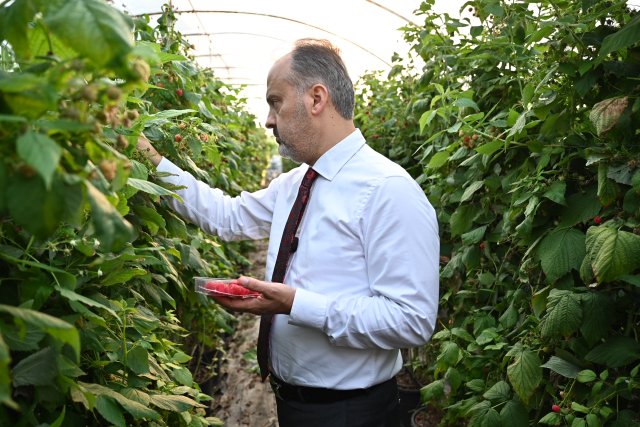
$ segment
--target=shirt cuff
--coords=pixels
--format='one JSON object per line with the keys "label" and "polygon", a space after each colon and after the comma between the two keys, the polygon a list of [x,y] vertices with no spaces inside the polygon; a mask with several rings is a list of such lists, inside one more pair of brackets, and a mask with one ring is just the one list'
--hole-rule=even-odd
{"label": "shirt cuff", "polygon": [[326,316],[327,297],[323,295],[298,288],[295,295],[288,323],[297,326],[308,327],[320,330],[323,330]]}
{"label": "shirt cuff", "polygon": [[158,178],[161,180],[175,185],[179,185],[183,171],[169,160],[167,158],[163,157],[161,161],[158,165],[156,169],[159,172],[166,172],[177,176],[173,176]]}

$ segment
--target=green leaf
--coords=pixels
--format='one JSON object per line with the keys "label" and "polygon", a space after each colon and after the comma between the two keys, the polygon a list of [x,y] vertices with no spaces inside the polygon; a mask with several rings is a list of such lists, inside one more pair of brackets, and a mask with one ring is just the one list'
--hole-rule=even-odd
{"label": "green leaf", "polygon": [[559,278],[570,272],[572,269],[579,270],[586,253],[584,233],[576,229],[565,229],[561,230],[557,230],[543,239],[537,251],[537,255],[541,262],[542,267],[546,275],[552,280]]}
{"label": "green leaf", "polygon": [[605,57],[611,53],[632,45],[640,41],[640,18],[636,15],[627,22],[626,25],[613,34],[608,35],[603,41],[599,52],[598,53],[598,62],[604,61]]}
{"label": "green leaf", "polygon": [[97,400],[96,404],[96,408],[100,414],[109,422],[119,427],[126,427],[124,418],[123,417],[124,412],[115,400],[111,397],[107,395],[100,395]]}
{"label": "green leaf", "polygon": [[567,206],[565,199],[566,183],[562,181],[554,181],[549,187],[547,191],[544,193],[543,197],[546,197],[555,202],[563,206]]}
{"label": "green leaf", "polygon": [[593,218],[598,215],[602,208],[602,205],[596,197],[596,193],[595,189],[587,189],[584,195],[579,192],[574,193],[567,198],[567,207],[561,211],[562,220],[558,226],[559,229],[571,227],[579,223],[583,223]]}
{"label": "green leaf", "polygon": [[567,378],[576,378],[580,372],[580,368],[565,360],[555,356],[551,356],[548,362],[541,366],[543,368],[547,368]]}
{"label": "green leaf", "polygon": [[598,283],[606,282],[615,280],[619,276],[629,274],[640,265],[640,236],[636,236],[635,234],[603,226],[599,227],[596,226],[588,228],[586,240],[587,255],[591,264]]}
{"label": "green leaf", "polygon": [[523,98],[523,105],[525,109],[529,108],[527,106],[530,102],[534,94],[535,88],[535,86],[531,82],[527,84],[523,90],[522,94]]}
{"label": "green leaf", "polygon": [[454,101],[453,105],[459,107],[464,107],[473,108],[477,110],[479,110],[479,108],[476,103],[472,100],[468,98],[464,97],[463,97]]}
{"label": "green leaf", "polygon": [[38,343],[45,337],[46,333],[40,330],[40,328],[30,325],[26,325],[26,334],[23,336],[16,330],[4,324],[0,323],[0,327],[2,328],[2,335],[6,344],[12,351],[33,351],[39,349]]}
{"label": "green leaf", "polygon": [[462,378],[458,370],[452,367],[450,367],[446,372],[444,377],[448,379],[451,386],[451,393],[455,394],[462,382]]}
{"label": "green leaf", "polygon": [[600,423],[598,418],[597,415],[593,414],[588,414],[586,417],[586,421],[589,427],[600,427]]}
{"label": "green leaf", "polygon": [[135,267],[130,268],[125,268],[112,271],[109,275],[104,278],[101,285],[104,286],[109,286],[114,285],[120,283],[126,283],[134,277],[140,275],[144,275],[147,273],[145,270]]}
{"label": "green leaf", "polygon": [[[62,218],[65,195],[63,182],[55,182],[48,192],[44,181],[38,176],[29,179],[17,174],[11,181],[6,191],[6,204],[13,219],[31,233],[43,239],[49,237],[57,229]],[[30,195],[27,199],[24,194]],[[53,180],[57,181],[55,175]]]}
{"label": "green leaf", "polygon": [[504,144],[504,140],[497,139],[488,143],[475,148],[475,151],[479,153],[479,154],[490,155],[503,148]]}
{"label": "green leaf", "polygon": [[135,373],[139,375],[148,374],[150,373],[148,355],[148,351],[138,345],[128,352],[127,357],[127,364],[130,369]]}
{"label": "green leaf", "polygon": [[122,248],[126,242],[130,240],[133,234],[133,228],[129,222],[122,218],[118,211],[113,207],[103,194],[87,181],[85,181],[88,196],[91,207],[92,221],[95,231],[95,237],[99,239],[102,249],[108,251],[113,251]]}
{"label": "green leaf", "polygon": [[182,55],[178,55],[164,52],[161,52],[158,54],[160,59],[163,64],[167,62],[176,61],[187,61],[188,59]]}
{"label": "green leaf", "polygon": [[519,313],[517,309],[514,304],[510,304],[507,310],[503,313],[499,319],[499,323],[504,327],[508,329],[516,325],[519,317]]}
{"label": "green leaf", "polygon": [[51,2],[45,15],[45,22],[52,32],[61,40],[82,55],[89,58],[98,65],[102,66],[115,59],[122,61],[133,47],[132,33],[126,18],[120,11],[99,0],[77,0],[70,2],[58,0]]}
{"label": "green leaf", "polygon": [[474,193],[481,188],[484,184],[484,180],[480,181],[476,181],[471,183],[465,190],[460,200],[461,203],[466,201],[472,198]]}
{"label": "green leaf", "polygon": [[542,379],[542,374],[541,361],[535,353],[525,348],[518,342],[511,351],[510,349],[509,355],[514,355],[514,360],[509,366],[507,370],[508,377],[513,387],[520,398],[526,403],[535,390],[538,386]]}
{"label": "green leaf", "polygon": [[552,289],[548,298],[547,312],[540,323],[540,333],[542,337],[551,337],[557,334],[568,336],[575,332],[580,326],[582,318],[582,310],[580,306],[579,296],[568,291]]}
{"label": "green leaf", "polygon": [[620,189],[617,183],[616,183],[608,177],[608,164],[604,162],[600,162],[598,166],[598,196],[604,208],[606,208],[613,203],[620,193]]}
{"label": "green leaf", "polygon": [[450,156],[450,153],[446,151],[442,151],[437,153],[432,157],[427,166],[429,168],[437,168],[442,166],[447,160]]}
{"label": "green leaf", "polygon": [[147,407],[143,404],[135,400],[130,399],[119,393],[106,387],[93,383],[88,383],[78,382],[78,384],[83,390],[100,397],[104,396],[115,400],[128,412],[135,418],[144,418],[159,419],[162,417],[157,412]]}
{"label": "green leaf", "polygon": [[589,370],[583,370],[578,374],[576,378],[579,382],[584,383],[591,382],[595,381],[597,377],[595,373],[593,371]]}
{"label": "green leaf", "polygon": [[465,245],[470,245],[481,242],[487,229],[487,226],[482,226],[466,233],[461,236],[462,240]]}
{"label": "green leaf", "polygon": [[21,360],[11,371],[11,375],[13,379],[13,386],[16,387],[27,385],[33,385],[40,386],[53,385],[53,381],[58,374],[58,366],[56,362],[58,354],[54,347],[48,347]]}
{"label": "green leaf", "polygon": [[181,367],[179,368],[175,368],[174,367],[173,372],[177,381],[183,385],[191,387],[193,384],[193,378],[191,372],[185,367]]}
{"label": "green leaf", "polygon": [[66,406],[62,406],[62,411],[60,415],[50,426],[51,427],[61,427],[65,417],[66,413]]}
{"label": "green leaf", "polygon": [[87,305],[99,308],[105,310],[111,314],[116,318],[118,318],[116,312],[112,309],[100,303],[82,295],[78,294],[73,291],[59,286],[55,286],[55,289],[65,298],[70,301],[76,301],[81,302]]}
{"label": "green leaf", "polygon": [[640,207],[640,197],[633,188],[627,191],[623,200],[623,209],[629,213],[633,213],[637,212]]}
{"label": "green leaf", "polygon": [[421,391],[422,402],[426,404],[431,402],[431,401],[440,399],[444,394],[444,385],[445,387],[444,379],[439,379],[441,380],[434,381],[422,388]]}
{"label": "green leaf", "polygon": [[166,395],[152,395],[151,397],[152,403],[162,409],[171,411],[176,412],[183,412],[188,410],[195,406],[196,407],[205,407],[205,405],[200,404],[193,400],[184,396]]}
{"label": "green leaf", "polygon": [[586,360],[613,368],[617,368],[632,363],[640,358],[640,344],[635,339],[625,336],[613,336],[604,343],[590,351],[585,357]]}
{"label": "green leaf", "polygon": [[142,179],[129,178],[126,184],[138,190],[144,191],[149,194],[160,196],[170,196],[175,198],[181,202],[184,202],[177,194],[171,191],[148,181],[140,180]]}
{"label": "green leaf", "polygon": [[514,398],[514,399],[508,401],[502,409],[500,413],[500,418],[503,427],[512,426],[529,426],[529,418],[527,409],[523,403],[519,400]]}
{"label": "green leaf", "polygon": [[499,403],[505,402],[511,398],[511,388],[507,382],[503,381],[499,381],[486,392],[483,396],[486,399],[491,401],[492,405],[495,405]]}
{"label": "green leaf", "polygon": [[16,144],[16,148],[18,153],[23,160],[32,167],[42,176],[47,188],[51,187],[53,175],[57,167],[61,154],[61,150],[57,143],[47,136],[43,134],[29,130],[18,138]]}
{"label": "green leaf", "polygon": [[481,208],[476,204],[471,204],[467,205],[460,205],[451,216],[450,220],[451,228],[450,232],[452,237],[465,233],[470,230],[473,224],[473,220],[478,214]]}
{"label": "green leaf", "polygon": [[550,412],[541,419],[540,418],[539,423],[544,424],[551,425],[555,425],[561,422],[562,418],[561,414],[553,412]]}
{"label": "green leaf", "polygon": [[437,358],[438,365],[441,371],[445,371],[450,366],[454,366],[458,362],[459,352],[459,348],[457,344],[453,342],[444,342],[442,345],[442,349],[440,353]]}
{"label": "green leaf", "polygon": [[592,346],[601,340],[607,332],[615,316],[615,305],[611,297],[601,292],[594,292],[581,295],[582,315],[582,322],[580,329],[588,344]]}
{"label": "green leaf", "polygon": [[170,109],[161,111],[154,115],[148,116],[143,116],[144,120],[159,119],[167,119],[177,117],[186,114],[197,112],[197,111],[192,109],[188,109],[178,110]]}
{"label": "green leaf", "polygon": [[39,328],[48,333],[53,337],[69,344],[76,352],[79,358],[80,352],[80,340],[78,332],[74,326],[64,321],[52,316],[32,310],[0,304],[0,312],[5,312],[12,316],[19,318],[25,322]]}

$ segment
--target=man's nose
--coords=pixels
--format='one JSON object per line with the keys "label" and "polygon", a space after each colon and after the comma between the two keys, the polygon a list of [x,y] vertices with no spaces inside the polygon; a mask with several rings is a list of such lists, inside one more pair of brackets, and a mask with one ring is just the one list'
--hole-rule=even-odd
{"label": "man's nose", "polygon": [[266,128],[271,129],[275,128],[277,125],[275,114],[269,113],[265,124]]}

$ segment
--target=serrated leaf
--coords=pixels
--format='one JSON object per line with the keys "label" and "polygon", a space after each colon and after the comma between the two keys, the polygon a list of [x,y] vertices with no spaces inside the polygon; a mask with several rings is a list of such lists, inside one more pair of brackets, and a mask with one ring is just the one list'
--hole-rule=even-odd
{"label": "serrated leaf", "polygon": [[542,379],[542,374],[541,361],[535,353],[523,347],[521,343],[517,343],[509,353],[514,356],[514,360],[509,366],[507,370],[508,377],[513,387],[520,398],[526,403],[535,390],[538,386]]}
{"label": "serrated leaf", "polygon": [[511,388],[507,382],[503,381],[499,381],[486,392],[483,396],[485,399],[490,400],[493,405],[507,401],[511,398]]}
{"label": "serrated leaf", "polygon": [[44,134],[29,130],[18,138],[16,144],[16,150],[20,157],[37,171],[43,179],[47,188],[51,188],[52,179],[62,153],[60,148],[56,142]]}
{"label": "serrated leaf", "polygon": [[567,198],[567,207],[561,210],[562,220],[558,226],[559,229],[570,227],[572,227],[577,224],[585,222],[593,218],[598,215],[602,208],[602,205],[596,197],[596,190],[595,189],[587,189],[584,195],[578,192],[573,194]]}
{"label": "serrated leaf", "polygon": [[625,26],[604,38],[602,45],[598,54],[598,61],[600,62],[604,60],[606,56],[611,53],[637,43],[640,39],[640,18],[636,15],[627,22]]}
{"label": "serrated leaf", "polygon": [[480,181],[476,181],[470,184],[465,190],[460,200],[460,202],[464,202],[472,198],[474,193],[481,188],[484,184],[484,180]]}
{"label": "serrated leaf", "polygon": [[438,365],[441,371],[445,371],[449,366],[453,366],[457,363],[459,354],[459,348],[457,344],[453,342],[444,342],[442,345],[442,349],[440,353],[437,358]]}
{"label": "serrated leaf", "polygon": [[597,103],[589,114],[589,118],[596,129],[599,137],[601,135],[610,129],[617,123],[628,104],[628,97],[621,97],[623,98],[608,99],[604,101]]}
{"label": "serrated leaf", "polygon": [[541,419],[539,421],[540,424],[555,425],[561,422],[562,421],[562,417],[559,413],[551,412],[550,412]]}
{"label": "serrated leaf", "polygon": [[140,180],[142,179],[129,178],[126,184],[138,190],[144,191],[149,194],[160,196],[171,196],[184,203],[180,196],[173,192],[148,181]]}
{"label": "serrated leaf", "polygon": [[555,356],[551,356],[548,362],[541,366],[543,368],[547,368],[567,378],[575,378],[580,372],[580,368],[565,360]]}
{"label": "serrated leaf", "polygon": [[118,404],[112,397],[105,395],[100,395],[97,400],[96,404],[96,408],[101,415],[109,422],[119,427],[125,427],[125,421],[123,417],[124,412]]}
{"label": "serrated leaf", "polygon": [[[101,67],[117,57],[124,58],[133,47],[133,38],[127,21],[122,12],[99,0],[78,0],[70,2],[52,2],[50,9],[45,14],[45,22],[52,32],[61,40],[77,52],[89,58]],[[73,21],[73,25],[68,24]]]}
{"label": "serrated leaf", "polygon": [[454,101],[453,105],[459,107],[464,107],[473,108],[477,110],[479,110],[479,108],[476,103],[472,100],[468,98],[462,98],[458,99]]}
{"label": "serrated leaf", "polygon": [[555,202],[563,206],[567,206],[567,202],[565,200],[566,183],[562,181],[554,181],[549,187],[547,191],[544,193],[543,197],[546,197]]}
{"label": "serrated leaf", "polygon": [[47,347],[21,360],[11,371],[11,376],[13,380],[13,386],[16,387],[28,385],[34,385],[38,386],[53,385],[53,381],[58,374],[58,366],[56,361],[58,354],[54,347]]}
{"label": "serrated leaf", "polygon": [[473,220],[479,213],[481,208],[476,204],[471,204],[467,205],[460,205],[451,216],[450,220],[451,228],[450,232],[453,237],[457,235],[465,233],[470,230],[473,224]]}
{"label": "serrated leaf", "polygon": [[487,229],[487,226],[482,226],[466,233],[461,236],[462,240],[465,245],[470,245],[481,242],[483,238]]}
{"label": "serrated leaf", "polygon": [[507,329],[511,328],[516,325],[519,317],[519,313],[517,309],[514,304],[510,304],[509,306],[501,316],[499,319],[499,323],[505,328]]}
{"label": "serrated leaf", "polygon": [[427,403],[431,402],[433,400],[437,400],[441,398],[444,394],[444,379],[439,379],[441,380],[434,381],[424,387],[420,390],[422,399],[422,402]]}
{"label": "serrated leaf", "polygon": [[580,330],[589,345],[593,345],[605,336],[615,316],[615,305],[611,297],[601,292],[594,292],[581,295],[581,302],[583,314]]}
{"label": "serrated leaf", "polygon": [[163,409],[175,412],[183,412],[188,410],[194,407],[198,407],[202,408],[206,406],[201,404],[200,404],[193,400],[184,396],[168,395],[152,395],[151,397],[152,403],[162,409]]}
{"label": "serrated leaf", "polygon": [[557,230],[543,239],[538,249],[537,255],[541,262],[542,267],[546,275],[552,280],[559,278],[570,272],[572,269],[579,270],[586,253],[584,233],[576,229],[565,229],[561,230]]}
{"label": "serrated leaf", "polygon": [[135,373],[139,375],[146,374],[150,374],[148,355],[148,351],[138,345],[128,352],[127,357],[127,364],[130,369]]}
{"label": "serrated leaf", "polygon": [[479,154],[490,155],[503,148],[504,144],[504,141],[500,139],[496,139],[488,143],[475,148],[475,151],[479,153]]}
{"label": "serrated leaf", "polygon": [[607,163],[601,161],[598,166],[598,196],[604,208],[606,208],[614,202],[620,193],[620,188],[616,182],[608,178],[608,171],[609,167]]}
{"label": "serrated leaf", "polygon": [[500,413],[500,418],[503,427],[528,426],[529,424],[529,418],[527,410],[525,406],[521,401],[516,399],[512,399],[505,404]]}
{"label": "serrated leaf", "polygon": [[551,337],[557,334],[568,336],[575,332],[580,327],[582,316],[582,310],[580,304],[578,295],[568,291],[553,289],[550,293],[548,299],[547,312],[540,323],[540,334],[544,337]]}
{"label": "serrated leaf", "polygon": [[594,372],[590,370],[584,370],[580,372],[579,373],[576,378],[579,382],[584,383],[591,382],[595,381],[597,377],[595,373],[596,372]]}
{"label": "serrated leaf", "polygon": [[189,387],[193,385],[193,378],[191,373],[188,369],[184,367],[179,367],[181,368],[174,368],[173,370],[176,380],[180,383],[184,385]]}
{"label": "serrated leaf", "polygon": [[604,343],[590,351],[585,357],[586,360],[613,368],[617,368],[631,363],[640,359],[640,344],[635,339],[625,336],[613,336]]}
{"label": "serrated leaf", "polygon": [[587,233],[586,241],[587,255],[591,264],[598,283],[613,281],[619,276],[628,274],[640,265],[640,236],[636,236],[635,234],[603,226],[601,227],[590,227]]}
{"label": "serrated leaf", "polygon": [[600,423],[598,418],[597,415],[593,414],[588,414],[586,417],[587,425],[590,427],[600,427]]}
{"label": "serrated leaf", "polygon": [[144,275],[148,272],[139,268],[125,268],[112,271],[110,274],[103,279],[101,285],[104,286],[110,286],[121,283],[126,283],[134,277],[138,275]]}
{"label": "serrated leaf", "polygon": [[121,249],[124,244],[130,240],[133,233],[133,228],[129,222],[125,220],[106,198],[103,194],[90,183],[86,180],[85,185],[91,207],[92,221],[95,231],[95,236],[101,243],[101,247],[107,251],[112,251]]}

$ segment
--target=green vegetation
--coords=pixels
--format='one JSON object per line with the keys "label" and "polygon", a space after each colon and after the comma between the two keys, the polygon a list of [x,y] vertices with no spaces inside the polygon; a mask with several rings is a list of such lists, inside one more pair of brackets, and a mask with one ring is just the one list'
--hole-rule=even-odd
{"label": "green vegetation", "polygon": [[580,426],[634,426],[638,418],[640,344],[637,339],[640,303],[640,175],[636,166],[640,160],[640,16],[626,7],[626,2],[580,1],[470,1],[463,7],[463,16],[479,16],[482,25],[469,27],[469,20],[435,15],[431,10],[434,0],[426,0],[418,13],[425,26],[403,28],[404,37],[413,44],[412,54],[427,62],[423,70],[395,65],[387,80],[374,73],[360,80],[356,120],[372,146],[407,169],[417,179],[439,215],[442,256],[451,259],[441,271],[439,329],[412,367],[429,376],[431,381],[422,391],[424,401],[440,408],[444,425],[487,426],[563,425]]}
{"label": "green vegetation", "polygon": [[244,256],[249,244],[223,243],[173,214],[160,196],[176,197],[175,188],[156,179],[160,174],[134,146],[142,132],[175,164],[232,195],[259,189],[271,149],[264,132],[244,110],[239,91],[223,84],[188,58],[190,46],[173,28],[176,16],[166,7],[157,28],[150,27],[148,17],[132,19],[99,0],[57,1],[21,0],[0,5],[0,154],[0,424],[17,426],[195,426],[222,425],[218,419],[205,417],[203,409],[211,397],[202,394],[186,364],[194,357],[199,359],[204,348],[219,348],[221,331],[231,332],[235,318],[203,296],[191,291],[193,276],[235,277],[248,262]]}

